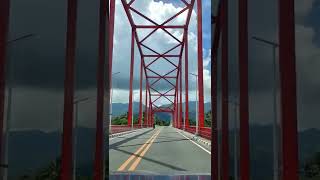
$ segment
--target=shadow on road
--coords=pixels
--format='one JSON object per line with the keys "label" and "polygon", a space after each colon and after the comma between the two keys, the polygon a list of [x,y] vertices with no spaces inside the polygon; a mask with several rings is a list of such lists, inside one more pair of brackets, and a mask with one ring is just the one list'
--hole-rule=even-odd
{"label": "shadow on road", "polygon": [[[162,162],[149,158],[143,156],[142,158],[140,155],[137,155],[137,157],[140,157],[144,160],[146,160],[160,165],[170,168],[174,170],[181,171],[186,171],[188,170],[179,167],[173,166],[173,165]],[[123,150],[115,148],[114,150],[119,151],[123,153],[125,153],[131,156],[131,155],[135,154],[124,150]]]}
{"label": "shadow on road", "polygon": [[[188,141],[188,139],[177,139],[175,140],[171,140],[161,141],[153,142],[153,144],[158,144],[166,142],[171,142],[184,141]],[[135,144],[131,145],[117,146],[118,148],[121,147],[128,147],[133,146],[144,145],[144,143],[140,144]]]}
{"label": "shadow on road", "polygon": [[[151,129],[149,130],[144,132],[140,134],[138,134],[134,136],[127,138],[124,137],[123,140],[120,141],[113,144],[109,144],[109,146],[108,150],[113,149],[114,149],[120,145],[130,141],[134,139],[139,139],[137,138],[148,133],[154,130]],[[119,138],[118,136],[117,138]]]}

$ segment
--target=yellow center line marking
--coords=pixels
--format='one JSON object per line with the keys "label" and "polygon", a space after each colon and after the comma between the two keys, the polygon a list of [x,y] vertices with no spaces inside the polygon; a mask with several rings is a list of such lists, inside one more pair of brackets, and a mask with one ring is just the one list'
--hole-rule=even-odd
{"label": "yellow center line marking", "polygon": [[156,135],[155,137],[154,135],[154,137],[148,145],[144,150],[139,156],[133,163],[128,170],[129,171],[134,171],[139,164],[142,158],[149,149],[157,137],[160,133],[161,130],[159,130]]}
{"label": "yellow center line marking", "polygon": [[124,162],[118,169],[118,171],[123,171],[134,158],[143,150],[146,145],[147,147],[147,145],[160,130],[159,130],[151,136],[139,149]]}

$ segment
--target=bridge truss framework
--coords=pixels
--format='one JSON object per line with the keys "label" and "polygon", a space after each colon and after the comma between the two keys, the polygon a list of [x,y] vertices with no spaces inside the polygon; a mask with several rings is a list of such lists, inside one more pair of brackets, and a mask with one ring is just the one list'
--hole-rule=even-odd
{"label": "bridge truss framework", "polygon": [[[140,78],[144,70],[147,81],[147,91],[150,95],[146,98],[148,107],[145,113],[150,121],[154,112],[171,112],[174,116],[174,126],[181,129],[182,105],[182,70],[181,65],[183,49],[187,52],[188,33],[188,22],[183,26],[166,26],[166,23],[158,24],[147,19],[155,25],[147,26],[135,26],[129,11],[134,11],[139,14],[139,10],[130,7],[135,0],[128,2],[122,0],[132,28],[131,44],[137,43],[142,60]],[[281,180],[298,180],[297,106],[296,89],[294,11],[294,0],[279,0],[279,52],[281,99],[282,155]],[[212,60],[212,147],[212,179],[218,179],[219,173],[222,180],[228,180],[229,174],[228,120],[228,51],[228,0],[222,0],[219,4],[219,9],[217,14],[213,16],[214,32]],[[97,108],[94,180],[102,180],[104,176],[104,109],[109,107],[104,105],[104,97],[109,98],[109,92],[105,93],[105,89],[110,89],[110,84],[105,82],[111,77],[104,72],[112,70],[112,58],[115,4],[114,0],[110,0],[110,9],[108,9],[109,0],[100,0],[99,31],[99,51],[97,80],[98,84],[97,93]],[[72,180],[72,163],[73,151],[72,146],[73,128],[74,73],[77,12],[77,0],[68,0],[66,51],[65,89],[63,125],[62,162],[60,180]],[[239,0],[239,56],[240,96],[240,178],[244,180],[249,179],[249,153],[249,134],[248,77],[248,38],[247,9],[248,5],[247,0]],[[176,67],[177,72],[176,76],[161,75],[149,76],[146,72],[151,70],[143,59],[150,56],[156,61],[162,58],[171,63],[174,55],[167,55],[170,51],[163,53],[157,52],[143,44],[143,40],[139,39],[136,30],[141,28],[160,29],[165,31],[169,28],[182,28],[184,32],[183,40],[179,44],[182,52],[174,57],[179,58],[179,63]],[[6,48],[9,26],[10,0],[0,0],[0,147],[0,161],[3,165],[4,157],[4,143],[3,139],[5,99],[5,82]],[[198,22],[198,53],[199,109],[199,125],[203,126],[204,115],[203,104],[202,47],[201,0],[197,0]],[[221,153],[219,150],[217,124],[217,65],[219,44],[220,38],[222,51],[222,103],[222,136]],[[175,94],[160,93],[162,92],[151,93],[152,86],[151,79],[161,79],[170,82],[169,78],[175,79],[176,83],[172,84]],[[172,108],[162,108],[154,106],[151,96],[168,97],[173,95]],[[186,6],[185,10],[192,10],[195,0],[189,2],[181,0]],[[142,53],[142,45],[157,55],[150,55]],[[105,62],[106,50],[109,51],[109,61]],[[132,100],[132,82],[130,88],[130,103]],[[139,123],[141,123],[142,112],[140,107],[139,118]],[[186,122],[188,122],[188,110],[186,106]],[[220,166],[218,162],[218,154],[222,159]],[[131,64],[130,76],[131,81],[133,72]],[[1,168],[0,177],[3,177],[3,168]],[[186,85],[188,80],[186,67]],[[106,42],[108,32],[110,39]],[[132,56],[131,63],[135,60]],[[129,108],[129,114],[133,112]],[[129,116],[129,122],[133,119]]]}

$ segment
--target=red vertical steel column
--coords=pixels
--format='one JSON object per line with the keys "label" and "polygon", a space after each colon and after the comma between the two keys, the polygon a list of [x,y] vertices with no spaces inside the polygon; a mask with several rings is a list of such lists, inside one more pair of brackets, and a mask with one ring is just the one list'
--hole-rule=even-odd
{"label": "red vertical steel column", "polygon": [[279,65],[280,71],[281,93],[281,106],[282,140],[283,151],[282,152],[282,159],[283,165],[282,180],[298,180],[298,153],[297,130],[297,108],[296,85],[296,73],[295,50],[295,29],[294,6],[295,0],[283,0],[279,2]]}
{"label": "red vertical steel column", "polygon": [[197,21],[198,43],[198,47],[197,45],[198,53],[198,84],[199,102],[198,107],[199,105],[198,121],[199,119],[199,128],[200,130],[203,126],[204,128],[204,94],[203,75],[203,54],[202,27],[202,0],[197,0]]}
{"label": "red vertical steel column", "polygon": [[176,128],[179,128],[178,113],[178,85],[176,89],[175,104],[175,120]]}
{"label": "red vertical steel column", "polygon": [[135,30],[136,29],[132,28],[131,41],[131,54],[130,71],[130,80],[129,84],[130,82],[129,89],[130,87],[129,94],[129,98],[128,115],[128,126],[131,126],[133,120],[132,117],[132,107],[133,91],[133,78],[134,62],[134,38]]}
{"label": "red vertical steel column", "polygon": [[147,77],[146,79],[146,85],[145,89],[146,87],[145,92],[145,109],[144,122],[143,123],[145,127],[147,126],[148,118],[148,98],[147,100],[148,96],[147,81]]}
{"label": "red vertical steel column", "polygon": [[180,128],[180,122],[181,124],[180,117],[180,107],[179,96],[180,92],[179,88],[180,90],[179,85],[179,72],[178,74],[177,81],[176,88],[177,86],[176,95],[177,93],[176,98],[176,103],[177,107],[176,111],[177,115],[176,113],[177,121],[177,128]]}
{"label": "red vertical steel column", "polygon": [[[110,83],[110,87],[112,84],[112,70],[113,54],[113,50],[114,34],[114,29],[115,13],[115,0],[109,0],[110,2],[110,7],[109,24],[109,56],[109,63]],[[110,88],[111,90],[111,87]]]}
{"label": "red vertical steel column", "polygon": [[222,180],[228,180],[229,178],[229,140],[228,135],[229,137],[228,108],[228,0],[224,0],[223,2],[222,0],[222,14],[221,12],[222,17],[221,21],[222,25],[222,57],[221,68],[222,72],[221,76],[222,86],[222,148],[221,152],[222,156],[221,161],[221,172]]}
{"label": "red vertical steel column", "polygon": [[150,127],[152,127],[154,123],[154,113],[151,109],[151,122]]}
{"label": "red vertical steel column", "polygon": [[178,128],[183,129],[184,126],[183,125],[184,120],[183,122],[183,117],[182,102],[182,64],[181,62],[180,69],[180,77],[179,81],[180,89],[179,87],[180,97],[180,102],[179,100],[180,104],[179,110],[180,112],[179,111],[180,117],[180,121],[179,119],[180,123],[180,127]]}
{"label": "red vertical steel column", "polygon": [[[9,27],[10,5],[10,1],[8,0],[0,0],[0,162],[1,164],[6,163],[2,160],[4,160],[4,156],[5,142],[3,136],[4,125],[5,107],[5,77],[6,57],[7,52],[6,49],[7,39]],[[4,174],[3,173],[3,168],[1,168],[0,173],[0,178],[3,178]]]}
{"label": "red vertical steel column", "polygon": [[[148,127],[151,127],[152,119],[152,105],[151,100],[149,104],[149,109],[148,114],[149,112],[148,117]],[[149,95],[150,97],[150,94]]]}
{"label": "red vertical steel column", "polygon": [[212,144],[211,149],[212,153],[211,160],[211,170],[212,178],[215,179],[219,179],[219,171],[218,173],[219,165],[219,160],[218,153],[219,155],[218,132],[218,122],[217,115],[218,111],[217,106],[218,85],[217,81],[218,73],[218,50],[220,41],[221,25],[221,20],[220,22],[221,14],[221,5],[219,5],[218,10],[217,16],[215,18],[215,24],[214,33],[213,37],[214,37],[212,48],[212,58],[211,69],[212,75],[211,79],[212,83],[211,93],[212,113]]}
{"label": "red vertical steel column", "polygon": [[240,91],[240,167],[240,180],[246,180],[250,178],[250,167],[249,144],[249,100],[248,77],[248,10],[247,12],[248,5],[247,0],[239,0],[239,58],[239,77],[240,83],[239,81]]}
{"label": "red vertical steel column", "polygon": [[189,92],[188,89],[188,74],[189,76],[188,69],[188,30],[186,27],[185,32],[185,127],[188,128],[189,128],[189,106],[188,101],[189,103],[188,92]]}
{"label": "red vertical steel column", "polygon": [[[100,0],[100,6],[99,29],[99,54],[97,66],[97,102],[96,137],[95,155],[94,170],[94,180],[104,180],[104,160],[105,162],[104,155],[104,102],[105,80],[105,69],[109,67],[109,62],[106,67],[105,57],[106,53],[105,54],[106,46],[106,32],[107,10],[108,5],[106,0]],[[107,99],[109,99],[109,94],[107,94]]]}
{"label": "red vertical steel column", "polygon": [[140,94],[139,109],[139,115],[138,124],[141,125],[142,121],[142,86],[143,70],[143,58],[141,57],[140,73]]}
{"label": "red vertical steel column", "polygon": [[77,0],[68,0],[67,17],[67,32],[65,66],[65,70],[64,93],[64,108],[63,121],[62,152],[62,156],[60,178],[62,180],[68,180],[73,179],[72,167],[73,147],[73,114],[74,89],[75,59],[76,46],[76,42],[77,12]]}

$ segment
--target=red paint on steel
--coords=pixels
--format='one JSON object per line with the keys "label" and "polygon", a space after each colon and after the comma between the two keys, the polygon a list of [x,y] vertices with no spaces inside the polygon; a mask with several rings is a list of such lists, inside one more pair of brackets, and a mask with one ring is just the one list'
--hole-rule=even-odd
{"label": "red paint on steel", "polygon": [[199,100],[198,105],[199,107],[198,111],[199,128],[204,127],[204,94],[203,75],[203,49],[202,30],[202,0],[197,0],[197,21],[198,43],[197,47],[198,51],[197,56],[198,54],[198,92]]}
{"label": "red paint on steel", "polygon": [[219,179],[219,171],[218,173],[219,165],[219,159],[218,155],[219,151],[218,134],[218,122],[217,115],[218,111],[217,107],[218,101],[217,103],[218,89],[217,77],[218,75],[218,50],[220,41],[221,29],[221,25],[220,21],[221,15],[221,4],[220,2],[218,9],[215,25],[213,38],[212,53],[212,60],[211,69],[212,75],[211,79],[212,83],[211,95],[212,111],[212,127],[211,131],[212,135],[212,141],[211,150],[212,154],[211,159],[211,170],[212,178],[215,179]]}
{"label": "red paint on steel", "polygon": [[[5,72],[7,52],[7,39],[9,27],[10,6],[10,1],[8,0],[0,0],[0,163],[4,165],[3,159],[4,161],[4,156],[5,142],[3,137],[4,131],[3,133],[4,128],[5,104]],[[0,173],[0,178],[3,178],[3,170],[1,170]]]}
{"label": "red paint on steel", "polygon": [[109,32],[108,30],[109,36],[108,40],[109,46],[107,47],[109,47],[108,51],[109,55],[109,74],[110,72],[109,78],[110,84],[110,88],[111,90],[112,80],[112,71],[113,53],[114,35],[114,30],[115,12],[115,0],[109,0],[110,2],[110,7],[109,24]]}
{"label": "red paint on steel", "polygon": [[189,78],[188,63],[188,59],[189,61],[188,54],[188,29],[184,30],[186,31],[185,36],[185,126],[188,127],[189,127],[189,106],[188,101],[189,103],[189,98],[188,94],[189,90],[188,85],[189,87],[188,76]]}
{"label": "red paint on steel", "polygon": [[281,94],[281,107],[282,141],[282,161],[283,165],[282,174],[282,180],[299,180],[298,171],[298,153],[297,130],[297,118],[296,75],[295,48],[295,29],[294,6],[295,1],[291,0],[283,0],[279,2],[279,64],[280,72]]}
{"label": "red paint on steel", "polygon": [[[148,117],[148,98],[147,100],[148,96],[147,82],[146,82],[145,95],[145,109],[144,122],[143,123],[145,127],[147,125]],[[147,81],[147,79],[145,80]]]}
{"label": "red paint on steel", "polygon": [[[107,64],[108,66],[106,67],[106,60],[105,56],[106,44],[106,33],[107,11],[107,7],[108,5],[106,0],[100,0],[100,6],[99,29],[99,54],[97,66],[98,71],[97,72],[97,99],[96,134],[95,156],[94,163],[94,180],[103,180],[104,178],[104,121],[104,101],[105,81],[105,76],[106,68],[109,67],[110,63]],[[110,87],[107,85],[108,89]]]}
{"label": "red paint on steel", "polygon": [[229,137],[228,108],[228,0],[224,0],[223,2],[222,0],[222,11],[221,13],[222,17],[221,21],[222,29],[222,58],[221,67],[222,75],[221,73],[222,91],[222,148],[221,152],[222,156],[221,163],[221,173],[222,180],[228,180],[229,178],[229,140],[228,135]]}
{"label": "red paint on steel", "polygon": [[65,70],[64,93],[64,102],[63,125],[62,148],[62,156],[60,178],[62,180],[68,180],[73,179],[72,167],[73,147],[73,111],[74,91],[75,57],[76,45],[77,9],[77,0],[68,0],[67,17],[67,32],[66,49]]}
{"label": "red paint on steel", "polygon": [[143,58],[141,58],[140,73],[140,94],[139,109],[139,117],[138,124],[141,125],[142,123],[142,88],[143,72]]}
{"label": "red paint on steel", "polygon": [[[179,121],[177,116],[182,117],[181,112],[177,106],[182,104],[177,100],[178,96],[177,92],[178,88],[177,84],[172,83],[169,79],[176,79],[176,82],[178,82],[179,74],[184,44],[186,37],[181,42],[170,30],[170,32],[166,29],[184,29],[184,34],[186,34],[189,23],[191,16],[193,7],[195,0],[191,0],[190,4],[185,2],[186,7],[185,7],[162,23],[158,24],[152,20],[136,9],[132,7],[132,0],[128,4],[125,0],[121,0],[127,16],[132,27],[133,28],[138,28],[151,29],[151,32],[146,35],[141,41],[139,38],[137,32],[135,32],[135,39],[141,56],[144,60],[146,58],[155,58],[151,61],[147,65],[143,59],[143,69],[144,67],[145,72],[147,87],[147,91],[149,91],[149,97],[150,101],[149,103],[150,109],[148,109],[149,113],[150,121],[152,122],[151,118],[155,112],[174,112],[174,125],[177,126]],[[154,33],[160,29],[163,31],[175,40],[178,44],[171,48],[165,53],[159,53],[154,49],[144,44],[144,41],[150,37]],[[162,61],[164,60],[176,67],[165,75],[161,75],[149,66],[160,60]],[[187,11],[188,10],[187,20],[185,25],[168,25],[169,21],[170,22],[181,14]],[[136,25],[131,15],[130,11],[134,12],[151,23],[153,25]],[[155,84],[161,80],[165,80],[170,86],[172,86],[170,90],[164,93],[163,93],[156,89]],[[171,102],[173,107],[165,108],[156,106],[155,104],[160,98],[164,98]],[[181,48],[181,54],[168,54],[180,46]],[[142,47],[152,52],[154,54],[143,54]],[[178,67],[171,58],[179,58],[179,64]],[[148,76],[147,71],[156,74],[152,76]],[[169,97],[175,96],[175,103]],[[177,75],[169,75],[176,71],[177,71]],[[155,79],[151,84],[149,81],[151,78]],[[175,90],[175,95],[169,92],[172,90]],[[151,96],[159,96],[156,98],[151,100]],[[152,89],[154,92],[150,93]]]}
{"label": "red paint on steel", "polygon": [[[179,85],[180,95],[180,102],[179,100],[180,104],[180,110],[179,108],[180,113],[180,117],[179,121],[180,121],[180,127],[179,127],[180,129],[184,127],[184,126],[181,125],[184,121],[183,120],[183,115],[182,104],[183,106],[182,99],[182,73],[180,73],[180,77],[179,81],[180,87]],[[181,62],[180,68],[180,72],[183,72],[181,71],[182,69],[182,64]]]}
{"label": "red paint on steel", "polygon": [[248,4],[247,0],[240,0],[239,3],[239,61],[239,80],[240,80],[239,84],[240,88],[240,167],[240,179],[250,179],[250,166],[249,143],[249,100],[248,77]]}
{"label": "red paint on steel", "polygon": [[133,120],[132,117],[132,108],[133,92],[133,79],[134,63],[134,40],[135,36],[134,38],[135,29],[132,29],[131,40],[131,54],[130,71],[130,80],[129,85],[130,83],[129,88],[129,98],[128,115],[128,126],[131,126]]}

